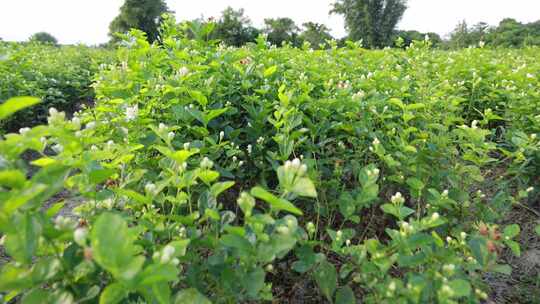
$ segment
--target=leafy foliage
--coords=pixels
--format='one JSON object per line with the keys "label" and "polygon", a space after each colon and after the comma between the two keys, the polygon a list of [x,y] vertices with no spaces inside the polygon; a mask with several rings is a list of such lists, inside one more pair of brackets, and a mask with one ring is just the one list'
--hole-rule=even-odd
{"label": "leafy foliage", "polygon": [[253,27],[249,18],[245,17],[243,9],[235,10],[228,6],[222,13],[221,17],[218,21],[215,29],[212,35],[221,40],[228,45],[238,47],[244,45],[249,42],[254,42],[259,34],[259,30]]}
{"label": "leafy foliage", "polygon": [[[510,208],[523,206],[540,185],[537,174],[540,170],[539,49],[507,50],[472,48],[456,52],[432,50],[429,41],[415,42],[408,48],[368,51],[354,43],[321,51],[270,47],[263,35],[252,45],[242,48],[225,48],[208,37],[212,24],[177,23],[169,16],[161,30],[163,45],[149,43],[142,31],[134,30],[116,53],[117,62],[101,70],[95,79],[96,105],[69,118],[51,108],[46,124],[6,135],[0,142],[0,227],[2,242],[9,259],[0,269],[0,289],[6,302],[20,297],[24,303],[125,302],[166,303],[234,303],[274,301],[278,283],[309,279],[319,290],[320,299],[336,303],[354,303],[358,297],[364,303],[480,303],[488,298],[489,289],[482,278],[487,271],[508,274],[512,269],[498,258],[504,249],[520,255],[519,226],[497,224]],[[0,108],[0,113],[12,113],[22,106],[8,99]],[[67,217],[64,204],[71,199],[81,202]],[[31,150],[38,156],[27,163],[22,154]]]}
{"label": "leafy foliage", "polygon": [[45,122],[48,114],[48,108],[53,107],[69,113],[75,112],[79,106],[87,103],[93,99],[92,81],[101,64],[106,64],[111,61],[112,54],[108,51],[80,46],[66,46],[58,47],[36,44],[25,44],[5,43],[0,45],[0,103],[15,96],[34,96],[39,98],[43,101],[39,106],[28,109],[6,119],[2,118],[0,122],[0,130],[7,131],[15,131],[21,128]]}
{"label": "leafy foliage", "polygon": [[146,33],[149,41],[152,42],[158,38],[160,24],[162,15],[169,12],[166,2],[163,0],[125,0],[124,4],[120,8],[120,13],[111,23],[109,27],[110,31],[110,36],[114,38],[116,33],[126,33],[132,29],[138,29]]}
{"label": "leafy foliage", "polygon": [[57,45],[58,43],[57,39],[52,35],[46,32],[40,32],[33,34],[29,39],[29,41],[33,42],[50,44],[53,45]]}
{"label": "leafy foliage", "polygon": [[265,26],[263,31],[267,36],[268,41],[274,45],[281,46],[285,42],[291,43],[293,45],[297,45],[297,41],[299,29],[293,20],[289,18],[269,18],[264,20]]}

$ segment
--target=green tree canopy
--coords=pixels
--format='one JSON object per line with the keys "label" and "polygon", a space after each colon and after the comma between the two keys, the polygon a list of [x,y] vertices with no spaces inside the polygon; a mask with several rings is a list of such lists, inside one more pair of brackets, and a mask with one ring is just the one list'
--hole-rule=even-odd
{"label": "green tree canopy", "polygon": [[235,46],[242,46],[249,42],[254,42],[259,34],[259,30],[253,27],[249,18],[244,15],[244,9],[235,10],[231,7],[227,7],[222,13],[222,14],[216,25],[214,32],[214,37],[223,41],[228,45]]}
{"label": "green tree canopy", "polygon": [[46,32],[39,32],[34,34],[28,39],[33,42],[46,43],[57,45],[58,43],[57,39],[52,35]]}
{"label": "green tree canopy", "polygon": [[313,22],[308,22],[303,24],[304,30],[300,35],[300,40],[309,42],[312,48],[318,49],[320,45],[325,43],[327,39],[328,40],[334,39],[330,33],[330,29],[326,25]]}
{"label": "green tree canopy", "polygon": [[133,28],[141,30],[146,33],[149,41],[152,42],[157,40],[159,32],[159,26],[162,14],[169,12],[168,8],[164,0],[126,0],[120,9],[120,13],[111,23],[109,28],[111,37],[114,37],[114,33],[124,33]]}
{"label": "green tree canopy", "polygon": [[337,0],[333,5],[332,13],[340,14],[344,16],[346,28],[349,33],[349,38],[353,40],[363,40],[364,44],[369,47],[382,47],[391,45],[394,31],[397,24],[401,19],[407,7],[406,0]]}
{"label": "green tree canopy", "polygon": [[274,19],[264,19],[265,25],[263,32],[268,35],[268,41],[275,45],[280,46],[285,42],[289,42],[294,45],[298,45],[298,36],[299,28],[292,19],[288,18],[278,18]]}

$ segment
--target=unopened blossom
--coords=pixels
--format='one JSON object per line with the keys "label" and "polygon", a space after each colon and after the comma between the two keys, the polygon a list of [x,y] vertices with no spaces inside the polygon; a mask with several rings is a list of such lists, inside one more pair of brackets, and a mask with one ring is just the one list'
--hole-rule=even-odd
{"label": "unopened blossom", "polygon": [[31,129],[27,127],[19,129],[19,133],[22,135],[24,135],[30,131]]}
{"label": "unopened blossom", "polygon": [[209,169],[213,167],[214,163],[207,157],[204,157],[202,161],[200,163],[201,168],[205,169]]}
{"label": "unopened blossom", "polygon": [[170,140],[174,139],[175,133],[171,131],[171,133],[170,131],[167,135],[167,138]]}
{"label": "unopened blossom", "polygon": [[134,105],[136,106],[128,107],[126,109],[126,113],[125,111],[126,116],[126,120],[129,121],[135,120],[137,118],[139,109],[138,110],[138,105]]}
{"label": "unopened blossom", "polygon": [[73,237],[75,242],[81,246],[83,246],[85,245],[88,234],[88,229],[84,227],[80,227],[82,228],[77,228],[74,232],[74,233]]}
{"label": "unopened blossom", "polygon": [[154,194],[157,189],[156,185],[152,183],[147,183],[145,186],[145,191],[151,194]]}
{"label": "unopened blossom", "polygon": [[189,69],[188,68],[184,66],[185,67],[180,68],[178,71],[178,75],[182,77],[186,76],[189,72]]}
{"label": "unopened blossom", "polygon": [[396,192],[391,198],[391,202],[395,204],[400,204],[405,202],[405,200],[400,192]]}

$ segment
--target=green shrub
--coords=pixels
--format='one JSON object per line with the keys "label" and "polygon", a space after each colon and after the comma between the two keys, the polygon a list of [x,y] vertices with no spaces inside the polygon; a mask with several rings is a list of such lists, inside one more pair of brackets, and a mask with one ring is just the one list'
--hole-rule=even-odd
{"label": "green shrub", "polygon": [[9,131],[15,131],[22,127],[26,127],[46,122],[48,107],[54,107],[62,111],[72,113],[77,110],[79,105],[91,103],[93,96],[93,91],[91,87],[94,75],[98,70],[100,64],[107,63],[110,56],[107,51],[80,46],[66,47],[57,47],[38,44],[21,44],[5,43],[0,45],[0,102],[16,96],[35,96],[44,100],[41,105],[16,114],[8,120],[0,122],[0,130]]}
{"label": "green shrub", "polygon": [[[163,45],[149,44],[142,33],[134,30],[117,53],[118,64],[101,71],[96,78],[97,105],[68,120],[54,108],[49,111],[48,124],[8,135],[0,142],[2,198],[0,224],[4,246],[10,259],[0,270],[0,288],[8,302],[20,294],[24,303],[91,301],[167,303],[236,303],[272,300],[281,282],[307,280],[318,286],[320,298],[337,303],[405,303],[479,303],[488,297],[489,288],[481,277],[487,272],[509,273],[512,269],[498,258],[503,249],[520,255],[520,245],[513,240],[521,231],[518,225],[497,226],[506,211],[533,195],[537,186],[540,114],[538,49],[516,50],[467,49],[456,53],[431,50],[428,42],[416,43],[405,50],[366,51],[350,43],[348,48],[319,51],[269,47],[263,36],[254,45],[240,49],[216,47],[202,40],[190,40],[181,35],[185,31],[168,18],[162,30]],[[24,105],[36,101],[23,99],[4,103],[0,109],[0,119]],[[29,167],[20,156],[29,149],[40,154],[30,165],[40,169],[29,178]],[[81,201],[69,217],[57,215],[70,200]],[[55,195],[64,191],[65,201]]]}

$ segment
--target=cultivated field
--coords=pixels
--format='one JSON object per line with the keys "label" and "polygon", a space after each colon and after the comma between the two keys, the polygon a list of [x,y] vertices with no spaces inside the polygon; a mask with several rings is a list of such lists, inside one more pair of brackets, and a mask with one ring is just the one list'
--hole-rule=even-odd
{"label": "cultivated field", "polygon": [[[488,300],[504,303],[533,303],[539,299],[540,244],[538,222],[540,211],[540,48],[510,49],[471,48],[458,51],[433,50],[428,41],[418,42],[406,49],[365,50],[354,43],[321,51],[269,47],[263,38],[244,48],[226,48],[207,41],[185,39],[174,25],[164,26],[162,44],[149,44],[136,30],[115,54],[101,50],[31,46],[1,46],[0,58],[0,100],[23,95],[40,96],[42,102],[10,117],[15,110],[38,102],[32,98],[11,99],[0,105],[1,126],[7,130],[41,122],[38,112],[47,110],[47,123],[5,135],[0,144],[0,228],[4,260],[0,273],[0,289],[6,301],[12,299],[26,303],[161,303],[247,303],[271,301],[279,303],[478,303]],[[91,105],[80,111],[75,105],[83,95]],[[16,59],[34,57],[32,62]]]}

